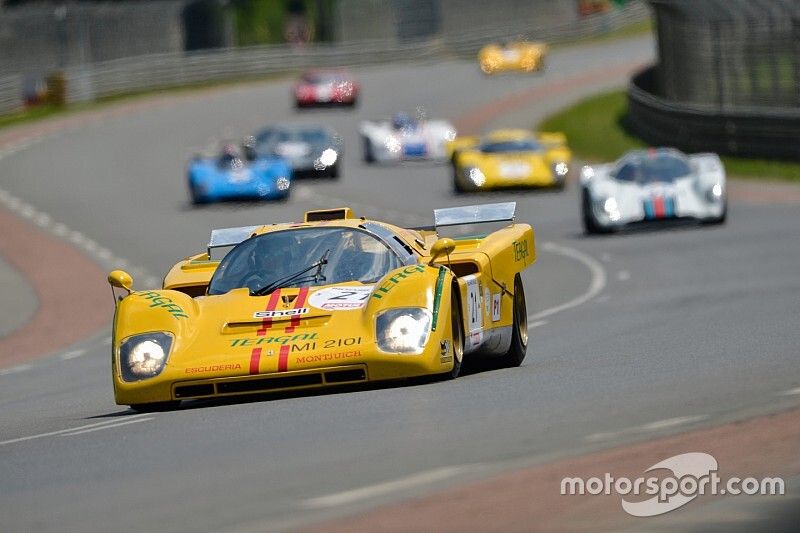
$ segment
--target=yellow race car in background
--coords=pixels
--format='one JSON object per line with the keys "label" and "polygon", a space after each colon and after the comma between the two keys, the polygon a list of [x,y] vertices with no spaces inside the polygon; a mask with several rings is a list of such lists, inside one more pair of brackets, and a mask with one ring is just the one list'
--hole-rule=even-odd
{"label": "yellow race car in background", "polygon": [[547,43],[539,42],[516,41],[505,43],[493,43],[485,46],[478,52],[478,60],[481,70],[487,74],[508,71],[521,71],[530,72],[542,69],[545,63],[545,57],[548,51]]}
{"label": "yellow race car in background", "polygon": [[482,137],[459,137],[449,144],[453,169],[454,188],[456,192],[474,191],[508,187],[549,187],[564,188],[570,167],[572,155],[566,143],[566,136],[562,133],[535,133],[527,130],[508,129],[494,131]]}
{"label": "yellow race car in background", "polygon": [[[528,341],[525,297],[520,272],[535,261],[534,233],[530,225],[514,223],[514,202],[434,210],[434,226],[410,229],[354,216],[349,208],[307,212],[303,223],[285,223],[213,230],[207,251],[182,260],[169,271],[160,290],[133,291],[131,276],[119,269],[108,274],[116,299],[112,351],[112,375],[116,402],[143,411],[172,408],[181,401],[277,391],[315,388],[428,375],[458,376],[464,356],[481,353],[499,357],[505,366],[519,366],[525,355]],[[500,222],[506,226],[485,235],[451,239],[440,235],[444,228]],[[221,260],[212,258],[222,247],[231,249]]]}

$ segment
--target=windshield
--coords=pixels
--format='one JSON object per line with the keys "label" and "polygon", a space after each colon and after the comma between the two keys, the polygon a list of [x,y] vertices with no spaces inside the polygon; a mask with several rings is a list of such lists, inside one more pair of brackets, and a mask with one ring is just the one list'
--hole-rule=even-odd
{"label": "windshield", "polygon": [[527,139],[525,140],[515,140],[499,142],[486,142],[481,145],[481,151],[485,153],[521,152],[526,151],[535,151],[540,149],[542,147],[535,141]]}
{"label": "windshield", "polygon": [[686,176],[691,173],[691,169],[685,160],[672,154],[659,154],[654,156],[647,156],[624,163],[618,170],[616,174],[616,179],[622,181],[635,182],[643,184],[657,182],[672,182],[681,177]]}
{"label": "windshield", "polygon": [[256,142],[256,151],[259,153],[275,153],[279,146],[289,143],[294,143],[306,145],[317,148],[328,146],[332,144],[331,140],[328,134],[324,129],[318,128],[309,128],[311,129],[287,130],[268,130],[258,135]]}
{"label": "windshield", "polygon": [[254,292],[307,268],[324,257],[328,261],[319,268],[319,275],[304,276],[283,286],[291,287],[327,285],[355,281],[366,283],[375,282],[391,270],[402,265],[398,257],[382,242],[367,232],[346,228],[301,228],[263,234],[244,241],[232,249],[221,261],[210,282],[208,295],[223,294],[235,288],[247,288]]}

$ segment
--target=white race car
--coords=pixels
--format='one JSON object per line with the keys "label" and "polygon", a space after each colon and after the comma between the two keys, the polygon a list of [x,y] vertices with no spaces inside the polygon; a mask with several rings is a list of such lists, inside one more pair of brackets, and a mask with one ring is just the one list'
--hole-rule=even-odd
{"label": "white race car", "polygon": [[362,122],[360,130],[364,146],[364,160],[369,163],[378,162],[389,162],[409,160],[444,160],[448,159],[447,143],[455,139],[456,135],[456,129],[452,124],[444,120],[414,119],[408,115],[398,112],[391,120],[369,121]]}
{"label": "white race car", "polygon": [[710,224],[719,224],[725,221],[727,209],[726,173],[718,154],[706,153],[687,155],[673,148],[651,148],[631,151],[614,163],[583,167],[580,177],[582,193],[581,203],[584,228],[587,233],[609,232],[630,225],[681,219],[691,219]]}

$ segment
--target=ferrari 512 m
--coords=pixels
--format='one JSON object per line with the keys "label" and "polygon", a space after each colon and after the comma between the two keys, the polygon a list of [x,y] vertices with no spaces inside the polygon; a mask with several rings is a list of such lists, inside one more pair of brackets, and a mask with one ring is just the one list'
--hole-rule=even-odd
{"label": "ferrari 512 m", "polygon": [[508,71],[521,71],[528,72],[540,70],[543,66],[548,47],[545,43],[539,42],[516,41],[504,43],[493,43],[485,46],[479,51],[478,60],[481,70],[487,74]]}
{"label": "ferrari 512 m", "polygon": [[[458,376],[464,358],[479,354],[499,357],[503,365],[518,366],[525,356],[528,341],[526,303],[520,272],[535,261],[534,232],[528,224],[513,223],[515,203],[435,209],[433,227],[406,228],[354,216],[349,208],[306,212],[303,222],[213,230],[207,251],[179,261],[167,274],[160,290],[133,291],[131,275],[117,269],[107,276],[116,296],[112,352],[112,376],[116,402],[141,410],[168,409],[183,400],[334,386],[428,375]],[[439,236],[444,227],[484,223],[503,225],[493,233],[456,239]],[[212,258],[222,248],[230,248],[221,260]]]}
{"label": "ferrari 512 m", "polygon": [[250,161],[246,161],[239,147],[233,144],[227,144],[220,155],[211,157],[197,156],[191,160],[188,170],[188,184],[192,202],[196,204],[235,199],[254,199],[277,200],[286,199],[290,193],[292,170],[288,162],[282,158],[269,156],[257,157]]}
{"label": "ferrari 512 m", "polygon": [[689,219],[709,224],[719,224],[725,221],[727,212],[726,173],[720,158],[714,153],[704,153],[687,155],[671,147],[629,151],[615,163],[583,167],[580,178],[582,190],[581,205],[584,228],[587,233],[608,232],[632,225],[660,223],[671,220]]}
{"label": "ferrari 512 m", "polygon": [[561,133],[536,133],[525,130],[508,129],[494,131],[481,138],[477,137],[460,137],[448,146],[452,154],[454,189],[458,192],[483,190],[505,187],[564,187],[572,158],[571,152],[566,144],[566,137]]}

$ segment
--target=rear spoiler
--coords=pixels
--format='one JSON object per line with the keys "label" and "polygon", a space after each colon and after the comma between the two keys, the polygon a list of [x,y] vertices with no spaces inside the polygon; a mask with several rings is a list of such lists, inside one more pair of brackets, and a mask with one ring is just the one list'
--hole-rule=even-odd
{"label": "rear spoiler", "polygon": [[233,246],[245,240],[251,236],[253,232],[261,226],[249,226],[228,228],[216,229],[212,230],[210,239],[207,250],[209,258],[211,257],[211,251],[217,248]]}
{"label": "rear spoiler", "polygon": [[434,231],[441,227],[499,222],[513,222],[515,216],[516,202],[505,202],[499,203],[466,206],[447,208],[434,209],[434,225],[412,228],[417,230]]}

